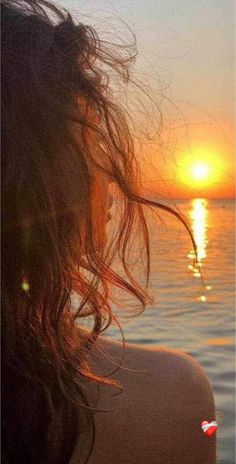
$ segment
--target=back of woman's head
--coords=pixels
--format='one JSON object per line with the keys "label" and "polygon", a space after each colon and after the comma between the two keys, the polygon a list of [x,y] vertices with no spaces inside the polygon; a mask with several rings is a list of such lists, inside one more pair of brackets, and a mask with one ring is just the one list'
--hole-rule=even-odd
{"label": "back of woman's head", "polygon": [[[89,366],[89,352],[98,335],[108,327],[114,317],[108,301],[109,283],[127,290],[135,295],[144,306],[148,296],[130,274],[126,260],[127,243],[135,217],[139,220],[144,237],[147,243],[147,230],[135,182],[137,174],[132,141],[123,111],[114,103],[112,93],[109,89],[109,69],[117,74],[126,82],[129,78],[129,66],[136,53],[131,48],[129,60],[125,49],[115,50],[101,42],[92,28],[73,21],[71,16],[44,0],[1,0],[2,23],[1,30],[2,56],[2,349],[3,455],[7,463],[68,463],[79,432],[92,430],[93,409],[84,393],[84,387],[101,383],[117,385],[115,382],[96,375]],[[94,213],[103,201],[98,188],[95,199],[94,185],[98,176],[106,176],[119,187],[124,206],[123,214],[112,243],[101,240],[103,230],[98,235],[99,222],[94,219]],[[118,250],[130,281],[115,273],[109,266]],[[89,335],[75,321],[86,314],[94,317],[94,326]],[[82,299],[77,311],[72,311],[70,295],[73,289]],[[89,454],[88,442],[84,449]]]}
{"label": "back of woman's head", "polygon": [[[69,463],[77,438],[80,445],[80,462],[85,462],[92,448],[94,437],[93,415],[96,410],[92,395],[93,387],[103,383],[121,388],[119,383],[97,375],[91,368],[89,355],[96,338],[116,319],[109,303],[109,290],[112,285],[124,289],[138,298],[144,308],[149,296],[133,277],[127,259],[133,227],[137,223],[146,247],[147,278],[149,273],[149,247],[148,232],[142,204],[152,204],[178,215],[168,207],[143,198],[137,190],[139,170],[135,159],[133,139],[130,134],[124,110],[115,104],[114,95],[109,84],[109,75],[115,73],[125,82],[129,82],[129,67],[136,54],[135,47],[115,47],[101,41],[92,28],[76,22],[67,13],[45,0],[1,0],[2,110],[2,369],[2,410],[3,458],[7,463],[60,464]],[[115,223],[113,239],[105,239],[106,203],[109,182],[114,182],[118,189],[123,207],[119,223]],[[94,324],[90,333],[78,325],[79,317],[93,316]],[[111,266],[115,256],[119,256],[127,278],[118,274]],[[72,308],[71,299],[73,289],[82,300],[77,309]]]}

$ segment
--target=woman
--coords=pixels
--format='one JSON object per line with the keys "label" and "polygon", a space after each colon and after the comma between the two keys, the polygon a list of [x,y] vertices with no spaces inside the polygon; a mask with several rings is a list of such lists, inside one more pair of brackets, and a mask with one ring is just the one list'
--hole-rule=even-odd
{"label": "woman", "polygon": [[[178,216],[176,212],[167,207],[143,198],[138,191],[138,168],[134,154],[134,146],[124,111],[114,103],[109,80],[109,70],[117,74],[126,83],[129,79],[129,67],[137,51],[130,50],[130,57],[100,41],[94,29],[74,21],[69,14],[45,0],[1,0],[2,23],[1,32],[2,54],[2,355],[2,435],[3,463],[58,464],[87,462],[91,464],[198,463],[211,464],[215,462],[215,436],[207,437],[201,429],[201,421],[215,419],[214,400],[210,384],[202,368],[192,357],[175,350],[143,348],[135,345],[123,345],[100,336],[115,318],[109,303],[109,292],[112,285],[124,289],[138,298],[144,308],[149,296],[132,276],[126,259],[134,224],[138,224],[146,245],[148,278],[149,264],[148,232],[142,205],[150,205],[165,209]],[[110,182],[116,186],[123,204],[121,218],[111,241],[105,234],[112,199],[109,193]],[[110,267],[117,252],[121,258],[127,278],[121,276]],[[78,318],[93,315],[94,325],[91,331],[82,327]],[[80,296],[81,302],[76,311],[72,308],[71,295],[73,290]],[[119,394],[111,394],[112,387],[120,390]]]}

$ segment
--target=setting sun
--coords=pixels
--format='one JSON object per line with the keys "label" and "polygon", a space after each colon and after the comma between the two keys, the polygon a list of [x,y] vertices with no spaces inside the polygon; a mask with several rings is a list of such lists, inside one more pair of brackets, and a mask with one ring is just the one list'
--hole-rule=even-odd
{"label": "setting sun", "polygon": [[210,171],[210,167],[206,164],[201,163],[197,163],[192,166],[190,171],[193,179],[199,181],[205,181],[209,177]]}
{"label": "setting sun", "polygon": [[180,158],[177,166],[176,179],[182,189],[185,188],[185,196],[187,191],[189,195],[198,195],[205,196],[206,198],[218,195],[222,184],[227,184],[227,178],[225,178],[225,167],[222,153],[219,152],[216,147],[202,146],[196,144],[190,151]]}

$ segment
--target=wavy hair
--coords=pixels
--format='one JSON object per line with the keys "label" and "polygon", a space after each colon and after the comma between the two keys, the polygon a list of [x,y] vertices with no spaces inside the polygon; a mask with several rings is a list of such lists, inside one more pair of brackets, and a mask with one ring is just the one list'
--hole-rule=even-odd
{"label": "wavy hair", "polygon": [[[77,440],[81,440],[85,454],[81,456],[81,462],[87,462],[93,448],[95,431],[93,416],[97,409],[86,392],[88,388],[105,384],[122,389],[121,383],[95,374],[89,362],[89,355],[98,335],[105,331],[115,318],[108,300],[110,284],[122,288],[136,297],[144,308],[150,297],[146,289],[135,280],[128,265],[127,254],[134,224],[138,224],[145,243],[147,280],[149,276],[149,236],[143,206],[148,205],[164,209],[178,217],[187,228],[195,248],[190,229],[181,215],[167,206],[144,198],[138,190],[139,169],[135,157],[133,140],[124,110],[115,103],[110,84],[109,70],[118,75],[125,84],[130,80],[130,68],[136,56],[135,42],[131,47],[114,47],[102,41],[93,28],[75,21],[67,11],[45,0],[1,0],[2,25],[1,32],[2,54],[2,410],[3,458],[5,463],[64,464],[69,462]],[[89,168],[89,163],[110,176],[121,192],[123,203],[123,213],[116,229],[115,239],[104,249],[97,251],[94,244],[94,225],[92,219],[92,178]],[[95,322],[91,331],[84,331],[78,324],[79,318],[90,314]],[[111,265],[117,252],[121,258],[127,279],[115,272]],[[96,147],[103,147],[101,154],[109,160],[110,170],[99,164],[93,156]],[[73,289],[82,299],[75,312],[72,307],[71,296]],[[87,116],[90,108],[98,116],[93,120]]]}

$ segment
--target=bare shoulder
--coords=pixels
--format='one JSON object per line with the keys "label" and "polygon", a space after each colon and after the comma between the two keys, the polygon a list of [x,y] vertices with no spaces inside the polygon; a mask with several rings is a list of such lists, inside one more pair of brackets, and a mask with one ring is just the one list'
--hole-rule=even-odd
{"label": "bare shoulder", "polygon": [[[198,464],[196,463],[212,464],[216,463],[216,433],[210,437],[204,434],[201,427],[202,421],[206,420],[210,422],[216,418],[213,390],[208,377],[204,369],[194,357],[181,351],[162,347],[154,348],[143,348],[131,344],[130,349],[140,360],[145,361],[151,379],[146,383],[147,391],[146,406],[152,413],[154,427],[152,436],[156,443],[162,442],[161,455],[165,457],[164,463]],[[149,463],[160,462],[151,459]],[[158,445],[156,451],[158,452]]]}
{"label": "bare shoulder", "polygon": [[[165,464],[214,464],[216,460],[216,436],[207,437],[201,429],[201,422],[205,420],[210,421],[215,420],[215,407],[212,389],[206,373],[197,360],[184,352],[159,346],[155,348],[126,343],[122,366],[111,378],[119,381],[124,388],[121,395],[110,397],[106,388],[101,395],[101,408],[111,408],[110,412],[104,413],[100,412],[95,415],[96,434],[95,447],[88,464],[102,463],[125,464],[157,464],[165,462]],[[113,341],[105,337],[100,337],[95,351],[95,369],[98,374],[108,375],[119,365],[122,358],[122,343]]]}

